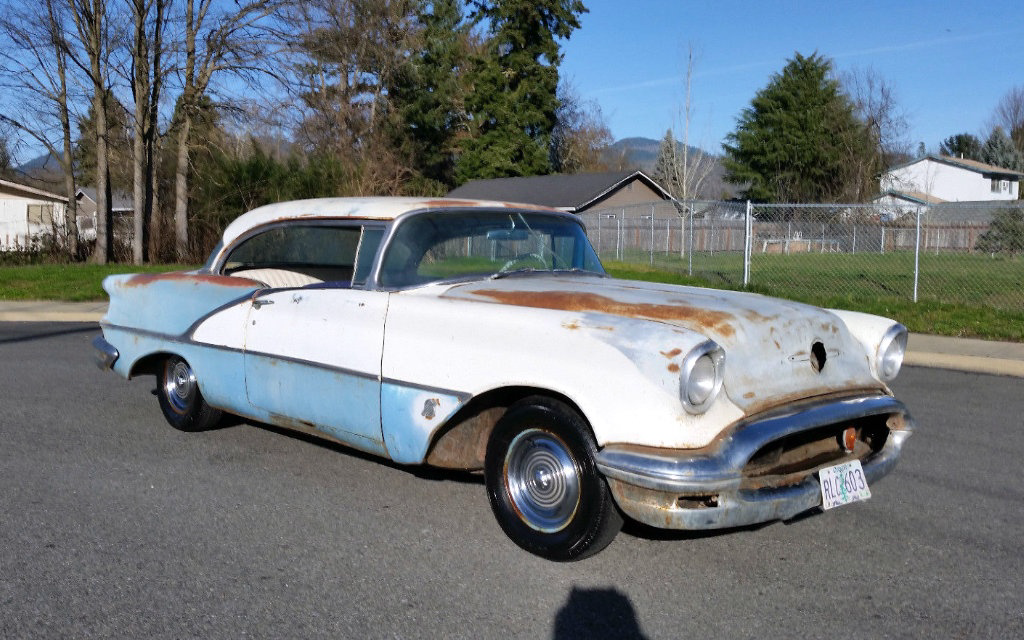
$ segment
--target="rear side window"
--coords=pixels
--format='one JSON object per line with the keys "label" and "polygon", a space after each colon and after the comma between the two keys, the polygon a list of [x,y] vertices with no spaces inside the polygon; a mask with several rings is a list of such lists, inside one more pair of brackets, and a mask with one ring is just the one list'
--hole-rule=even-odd
{"label": "rear side window", "polygon": [[223,268],[223,274],[244,276],[248,272],[272,270],[295,272],[306,276],[314,281],[344,285],[362,285],[371,269],[384,230],[376,227],[329,225],[282,225],[267,230],[243,241],[228,255]]}

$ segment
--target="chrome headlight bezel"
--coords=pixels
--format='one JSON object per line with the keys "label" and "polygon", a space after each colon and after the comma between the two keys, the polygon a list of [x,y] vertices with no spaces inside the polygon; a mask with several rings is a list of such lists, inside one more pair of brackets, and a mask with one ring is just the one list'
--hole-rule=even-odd
{"label": "chrome headlight bezel", "polygon": [[901,324],[897,323],[891,326],[883,335],[875,355],[875,370],[880,379],[885,382],[890,382],[898,376],[905,356],[909,331]]}
{"label": "chrome headlight bezel", "polygon": [[[723,385],[725,352],[716,342],[708,340],[691,349],[683,360],[680,368],[679,391],[681,402],[688,413],[695,415],[704,413],[717,398]],[[705,363],[711,362],[712,367],[711,378],[707,376]],[[706,390],[702,391],[696,385],[702,385]]]}

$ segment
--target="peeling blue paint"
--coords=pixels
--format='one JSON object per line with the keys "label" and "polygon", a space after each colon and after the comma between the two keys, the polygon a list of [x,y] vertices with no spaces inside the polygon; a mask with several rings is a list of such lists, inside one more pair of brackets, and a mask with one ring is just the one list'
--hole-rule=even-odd
{"label": "peeling blue paint", "polygon": [[273,416],[271,423],[315,429],[362,450],[386,456],[381,433],[380,406],[380,383],[377,379],[341,371],[254,354],[245,353],[246,382],[245,393],[251,405]]}
{"label": "peeling blue paint", "polygon": [[405,464],[423,463],[433,434],[464,404],[464,395],[452,392],[410,387],[389,380],[381,386],[381,403],[384,440],[390,459]]}

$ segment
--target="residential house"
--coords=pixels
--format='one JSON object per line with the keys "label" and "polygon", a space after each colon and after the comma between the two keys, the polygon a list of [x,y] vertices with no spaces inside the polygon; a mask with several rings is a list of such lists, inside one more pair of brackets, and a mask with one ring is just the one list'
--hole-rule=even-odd
{"label": "residential house", "polygon": [[[448,196],[455,198],[496,200],[547,206],[578,214],[593,210],[635,206],[645,204],[668,202],[672,199],[668,192],[642,171],[631,170],[618,172],[536,176],[478,180],[470,181],[450,192]],[[677,216],[673,207],[657,207],[668,215]]]}
{"label": "residential house", "polygon": [[51,235],[55,229],[60,230],[64,227],[67,198],[52,192],[0,179],[0,250],[6,251],[28,248],[44,236]]}
{"label": "residential house", "polygon": [[926,204],[935,204],[939,202],[967,202],[1017,200],[1020,194],[1020,182],[1024,173],[971,160],[946,156],[929,155],[914,161],[892,168],[881,177],[880,185],[883,196],[891,196],[913,203],[915,198]]}
{"label": "residential house", "polygon": [[[96,219],[97,205],[96,198],[97,194],[95,188],[82,187],[77,190],[77,212],[79,232],[84,240],[92,240],[96,239]],[[130,238],[133,233],[133,224],[134,204],[132,195],[114,191],[111,197],[111,203],[114,235],[119,238]]]}

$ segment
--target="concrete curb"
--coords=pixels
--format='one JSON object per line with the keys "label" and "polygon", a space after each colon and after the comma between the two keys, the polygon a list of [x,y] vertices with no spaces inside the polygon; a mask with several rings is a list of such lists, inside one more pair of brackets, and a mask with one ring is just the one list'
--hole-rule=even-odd
{"label": "concrete curb", "polygon": [[[910,336],[904,365],[948,369],[978,373],[1019,377],[1024,378],[1024,343],[1012,343],[916,334]],[[0,322],[99,322],[106,312],[107,302],[0,301]]]}
{"label": "concrete curb", "polygon": [[108,302],[63,302],[41,301],[0,301],[0,321],[13,322],[99,322],[106,312]]}
{"label": "concrete curb", "polygon": [[916,366],[956,370],[970,372],[1019,377],[1024,378],[1024,362],[1019,361],[984,357],[928,353],[917,353],[908,351],[904,362],[904,366]]}

